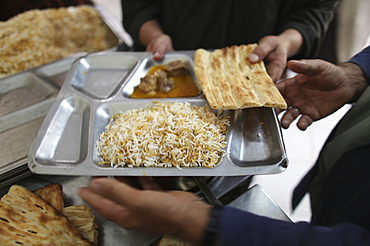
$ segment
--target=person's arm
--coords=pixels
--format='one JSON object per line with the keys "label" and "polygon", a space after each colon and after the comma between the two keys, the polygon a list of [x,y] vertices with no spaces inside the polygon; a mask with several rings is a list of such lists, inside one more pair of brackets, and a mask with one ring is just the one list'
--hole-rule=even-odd
{"label": "person's arm", "polygon": [[331,63],[321,60],[303,60],[297,61],[293,60],[288,62],[288,67],[293,71],[299,73],[293,78],[287,79],[277,84],[278,88],[288,104],[288,109],[281,119],[281,124],[283,128],[288,128],[293,121],[301,115],[297,123],[298,128],[304,130],[315,121],[324,118],[337,110],[347,103],[357,100],[369,84],[361,68],[357,65],[351,62],[344,63],[337,66]]}
{"label": "person's arm", "polygon": [[[127,229],[134,230],[141,230],[146,232],[171,235],[197,245],[201,245],[210,217],[211,206],[203,202],[193,193],[181,191],[171,191],[167,192],[148,190],[138,190],[118,181],[105,178],[99,178],[90,182],[89,187],[81,189],[79,194],[87,203],[103,217],[114,222]],[[219,222],[218,241],[220,245],[234,246],[241,245],[340,245],[367,245],[370,241],[370,235],[369,231],[347,224],[332,228],[327,228],[309,225],[308,223],[292,223],[259,216],[227,206],[223,206],[214,221]]]}
{"label": "person's arm", "polygon": [[134,46],[135,50],[145,50],[146,47],[142,44],[139,37],[140,29],[144,23],[149,22],[147,21],[158,19],[159,13],[155,1],[147,0],[139,0],[141,1],[133,0],[121,0],[121,4],[123,20],[122,20],[125,30],[129,33],[132,38],[134,42]]}
{"label": "person's arm", "polygon": [[274,82],[278,81],[286,68],[287,60],[292,57],[299,58],[311,58],[316,54],[326,31],[328,25],[333,15],[335,5],[337,1],[331,0],[322,1],[320,0],[309,0],[298,1],[290,0],[284,2],[279,11],[279,20],[276,24],[276,28],[275,33],[262,38],[258,43],[259,45],[251,55],[250,62],[257,62],[264,60],[269,74]]}
{"label": "person's arm", "polygon": [[163,58],[165,52],[168,51],[173,51],[172,41],[170,36],[167,35],[163,32],[159,22],[155,19],[146,22],[140,27],[139,34],[139,39],[142,45],[146,46],[146,51],[152,51],[155,60],[159,60]]}
{"label": "person's arm", "polygon": [[[82,188],[79,193],[82,199],[88,203],[102,216],[129,230],[141,230],[145,232],[166,235],[170,235],[187,241],[196,244],[201,240],[209,218],[211,206],[203,202],[194,193],[179,191],[172,191],[166,192],[154,190],[137,190],[124,183],[114,180],[106,178],[100,178],[91,181],[88,188]],[[150,184],[144,184],[144,188],[150,186]]]}
{"label": "person's arm", "polygon": [[275,32],[279,34],[288,29],[294,29],[301,33],[303,39],[303,43],[299,53],[295,54],[294,59],[314,58],[317,53],[324,38],[328,27],[334,15],[334,11],[338,0],[286,0],[279,11],[279,19],[277,23]]}
{"label": "person's arm", "polygon": [[361,68],[364,73],[365,77],[369,84],[370,84],[370,45],[354,56],[348,61],[355,64],[356,64]]}
{"label": "person's arm", "polygon": [[368,245],[370,242],[370,232],[362,228],[348,224],[342,224],[332,228],[315,226],[305,222],[294,223],[272,219],[260,216],[230,207],[224,206],[220,218],[221,226],[220,245],[234,246],[255,245],[274,245],[278,246],[283,245],[287,246],[292,245],[313,245],[318,246],[335,245],[339,246],[344,245]]}

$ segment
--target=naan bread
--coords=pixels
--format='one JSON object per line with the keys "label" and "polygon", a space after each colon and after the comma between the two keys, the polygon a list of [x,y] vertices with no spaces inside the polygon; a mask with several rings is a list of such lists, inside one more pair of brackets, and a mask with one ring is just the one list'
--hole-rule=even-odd
{"label": "naan bread", "polygon": [[94,245],[93,243],[85,239],[65,216],[64,216],[56,209],[34,193],[21,186],[13,185],[7,194],[2,197],[0,203],[0,245],[63,245],[67,246],[82,245]]}
{"label": "naan bread", "polygon": [[98,243],[98,233],[97,229],[98,227],[95,221],[95,217],[92,213],[92,209],[84,205],[78,205],[74,206],[64,207],[63,193],[61,184],[57,183],[56,184],[48,185],[32,192],[39,196],[55,208],[64,215],[85,238],[91,242]]}
{"label": "naan bread", "polygon": [[193,246],[193,244],[189,243],[184,241],[171,236],[166,235],[164,236],[163,236],[158,245],[159,246]]}
{"label": "naan bread", "polygon": [[194,70],[199,83],[211,107],[215,109],[239,109],[255,107],[271,107],[283,109],[287,109],[287,104],[274,83],[268,74],[262,61],[258,63],[252,64],[249,61],[249,55],[257,46],[257,44],[244,45],[227,47],[221,49],[217,49],[212,52],[201,49],[196,50],[194,57]]}
{"label": "naan bread", "polygon": [[48,185],[34,191],[32,192],[37,195],[47,202],[55,208],[60,212],[61,212],[64,207],[63,193],[62,189],[62,185],[58,183],[54,184]]}
{"label": "naan bread", "polygon": [[77,205],[75,206],[70,206],[63,209],[63,215],[67,217],[76,228],[84,237],[90,241],[95,243],[96,245],[98,242],[98,233],[97,229],[98,227],[96,223],[95,222],[95,217],[92,213],[92,209],[84,205]]}

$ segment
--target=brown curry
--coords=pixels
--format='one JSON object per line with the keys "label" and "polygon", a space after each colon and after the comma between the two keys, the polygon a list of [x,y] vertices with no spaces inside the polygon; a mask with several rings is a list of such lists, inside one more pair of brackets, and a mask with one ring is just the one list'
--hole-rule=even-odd
{"label": "brown curry", "polygon": [[[148,93],[143,91],[139,89],[139,86],[136,87],[131,95],[131,98],[163,98],[186,97],[190,97],[199,95],[200,91],[194,81],[190,74],[185,75],[177,77],[170,77],[174,82],[172,88],[167,92],[156,90],[155,93]],[[147,75],[153,74],[160,70],[166,71],[165,65],[155,65],[148,71]]]}

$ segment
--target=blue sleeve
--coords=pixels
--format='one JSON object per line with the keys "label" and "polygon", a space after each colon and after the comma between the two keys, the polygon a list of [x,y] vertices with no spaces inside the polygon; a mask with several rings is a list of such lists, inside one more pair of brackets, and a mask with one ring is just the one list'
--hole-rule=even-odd
{"label": "blue sleeve", "polygon": [[369,84],[370,84],[370,45],[368,46],[360,52],[351,58],[351,59],[348,61],[356,64],[359,66],[360,66],[364,73]]}
{"label": "blue sleeve", "polygon": [[348,224],[342,224],[332,228],[314,226],[305,222],[293,223],[271,219],[253,214],[227,206],[224,206],[221,213],[220,220],[220,227],[221,233],[220,235],[221,245],[233,246],[256,245],[274,245],[278,246],[283,245],[287,246],[292,245],[313,245],[318,246],[337,245],[370,245],[370,232],[366,230],[356,226]]}

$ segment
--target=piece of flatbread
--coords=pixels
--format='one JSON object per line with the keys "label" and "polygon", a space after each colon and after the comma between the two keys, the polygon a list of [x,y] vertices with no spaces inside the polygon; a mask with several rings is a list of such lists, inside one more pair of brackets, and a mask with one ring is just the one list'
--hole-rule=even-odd
{"label": "piece of flatbread", "polygon": [[159,246],[193,246],[193,244],[189,243],[184,241],[171,236],[166,235],[164,236],[163,236],[158,245]]}
{"label": "piece of flatbread", "polygon": [[96,223],[95,222],[95,217],[92,213],[92,209],[84,205],[74,205],[76,206],[71,206],[63,208],[63,215],[67,217],[81,234],[87,239],[92,242],[96,244],[98,243],[98,233],[97,229],[98,227]]}
{"label": "piece of flatbread", "polygon": [[214,50],[213,52],[207,51],[201,48],[196,50],[194,57],[194,70],[198,81],[210,105],[214,109],[239,109],[255,107],[270,107],[283,109],[287,109],[287,104],[269,75],[266,70],[263,61],[253,64],[249,62],[249,56],[253,50],[257,47],[257,44],[247,44],[249,45],[232,46]]}
{"label": "piece of flatbread", "polygon": [[32,192],[21,186],[17,185],[13,185],[9,190],[7,194],[2,197],[0,203],[0,245],[42,245],[63,245],[67,246],[82,245],[94,245],[93,243],[85,239],[65,216],[44,200]]}
{"label": "piece of flatbread", "polygon": [[37,195],[43,199],[55,208],[60,212],[61,212],[64,207],[63,193],[62,189],[62,185],[58,183],[54,184],[48,185],[34,191],[32,192]]}
{"label": "piece of flatbread", "polygon": [[97,244],[98,242],[98,233],[97,229],[98,227],[95,221],[95,217],[92,213],[91,209],[84,205],[69,206],[65,208],[64,205],[62,185],[58,183],[54,184],[48,185],[34,191],[32,192],[39,196],[47,202],[54,207],[65,216],[66,216],[79,232],[88,240]]}

